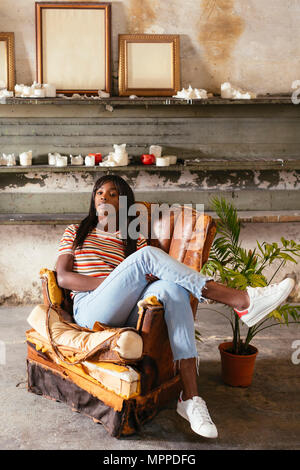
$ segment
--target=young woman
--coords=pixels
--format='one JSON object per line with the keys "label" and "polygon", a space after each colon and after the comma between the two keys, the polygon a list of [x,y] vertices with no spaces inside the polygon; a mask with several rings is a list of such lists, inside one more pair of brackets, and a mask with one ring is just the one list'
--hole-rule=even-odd
{"label": "young woman", "polygon": [[[177,412],[189,421],[194,432],[206,437],[214,438],[218,435],[216,427],[210,417],[205,402],[198,394],[196,362],[197,352],[194,331],[194,321],[189,294],[191,293],[201,302],[205,298],[214,300],[233,307],[243,322],[251,327],[282,303],[292,290],[295,282],[291,279],[286,279],[280,283],[263,288],[248,288],[244,291],[229,288],[205,277],[193,269],[174,259],[159,248],[148,246],[146,240],[141,233],[136,240],[128,234],[122,238],[119,204],[120,196],[126,196],[128,210],[135,201],[133,191],[124,179],[116,175],[105,175],[98,179],[94,186],[88,215],[79,225],[75,224],[67,227],[60,243],[58,260],[56,265],[58,283],[62,287],[70,290],[74,301],[74,319],[80,326],[92,328],[96,321],[112,326],[136,326],[138,309],[137,302],[153,294],[164,304],[165,317],[174,361],[178,361],[183,387],[177,406]],[[134,218],[126,212],[127,227]]]}

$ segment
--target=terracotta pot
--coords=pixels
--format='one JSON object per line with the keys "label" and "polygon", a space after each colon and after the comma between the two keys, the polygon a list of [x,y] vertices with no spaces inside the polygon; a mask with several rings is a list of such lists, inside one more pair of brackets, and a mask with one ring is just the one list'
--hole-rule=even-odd
{"label": "terracotta pot", "polygon": [[251,353],[250,355],[237,355],[227,352],[226,350],[232,348],[232,342],[220,343],[219,348],[221,357],[221,361],[222,379],[226,384],[233,386],[247,387],[251,384],[253,375],[255,362],[258,351],[254,346],[250,345],[249,346]]}

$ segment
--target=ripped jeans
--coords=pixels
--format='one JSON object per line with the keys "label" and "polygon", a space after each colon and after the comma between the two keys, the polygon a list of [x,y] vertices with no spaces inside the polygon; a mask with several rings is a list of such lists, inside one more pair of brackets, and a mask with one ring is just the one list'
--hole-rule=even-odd
{"label": "ripped jeans", "polygon": [[[148,246],[135,252],[122,261],[94,291],[76,293],[74,299],[74,316],[76,323],[83,327],[92,328],[96,321],[112,326],[119,327],[127,326],[136,327],[138,316],[137,302],[151,295],[155,295],[164,307],[167,328],[174,361],[191,358],[197,358],[197,353],[194,329],[194,319],[190,303],[190,292],[200,301],[203,301],[202,290],[208,278],[191,268],[176,260],[159,248]],[[150,283],[145,278],[145,274],[152,274],[160,279]]]}

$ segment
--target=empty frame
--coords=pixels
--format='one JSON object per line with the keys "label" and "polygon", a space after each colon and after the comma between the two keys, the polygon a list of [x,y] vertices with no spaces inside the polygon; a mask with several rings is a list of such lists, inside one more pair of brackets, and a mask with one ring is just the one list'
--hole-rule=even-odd
{"label": "empty frame", "polygon": [[131,35],[119,35],[119,94],[122,96],[134,95],[139,96],[171,96],[176,93],[180,88],[180,66],[179,35],[162,35],[140,34],[133,34]]}
{"label": "empty frame", "polygon": [[10,91],[14,91],[15,81],[15,69],[14,46],[14,32],[6,32],[4,33],[0,33],[0,89],[5,88]]}
{"label": "empty frame", "polygon": [[102,90],[110,93],[111,89],[110,63],[111,19],[110,4],[100,3],[70,3],[36,2],[36,41],[37,63],[37,82],[42,83],[50,83],[56,86],[57,93],[81,93],[92,94]]}

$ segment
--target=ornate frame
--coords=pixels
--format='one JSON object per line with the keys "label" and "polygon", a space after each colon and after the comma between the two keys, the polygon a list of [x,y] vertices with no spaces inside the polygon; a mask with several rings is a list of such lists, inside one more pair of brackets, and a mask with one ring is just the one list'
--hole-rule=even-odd
{"label": "ornate frame", "polygon": [[[180,83],[180,39],[179,35],[134,34],[121,34],[119,37],[119,96],[126,96],[134,95],[139,96],[172,96],[181,88]],[[142,63],[144,57],[149,57],[149,50],[153,58],[155,54],[154,69],[145,67],[145,61],[139,69],[139,59]],[[143,80],[143,71],[145,82],[153,80],[157,82],[157,86],[141,88],[140,84]],[[159,68],[159,62],[165,64],[165,69]],[[166,62],[167,59],[170,63],[170,68]],[[134,75],[138,75],[138,79],[134,79]],[[146,45],[143,52],[142,44]],[[169,44],[170,50],[165,46]],[[149,49],[149,45],[154,46]],[[135,86],[135,82],[140,85]]]}
{"label": "ornate frame", "polygon": [[[57,93],[71,94],[75,93],[96,94],[99,89],[111,93],[111,3],[85,2],[35,2],[36,44],[36,80],[40,83],[51,83],[56,86]],[[87,21],[79,22],[79,18],[75,10],[85,10],[85,20],[88,19],[90,26],[95,25],[94,21],[100,21],[101,28],[85,26]],[[88,46],[81,50],[69,46],[72,42],[77,45],[81,37]],[[58,55],[54,38],[60,38],[60,47],[65,45],[65,50],[59,49],[60,53]],[[65,23],[66,27],[60,29],[53,20],[54,14],[60,23]],[[70,71],[76,64],[76,76],[71,79]],[[85,27],[85,35],[81,31],[75,32],[78,27]],[[80,51],[73,59],[71,51]],[[84,85],[85,77],[87,82],[93,83],[89,86]],[[74,15],[68,15],[69,11],[74,9]],[[75,81],[75,86],[70,86],[71,81]],[[57,69],[55,68],[56,60],[59,60]]]}
{"label": "ornate frame", "polygon": [[6,53],[7,75],[7,79],[6,84],[7,84],[6,88],[10,91],[14,91],[15,81],[15,58],[14,37],[14,33],[12,32],[3,32],[5,33],[0,33],[0,41],[2,41],[6,43]]}

